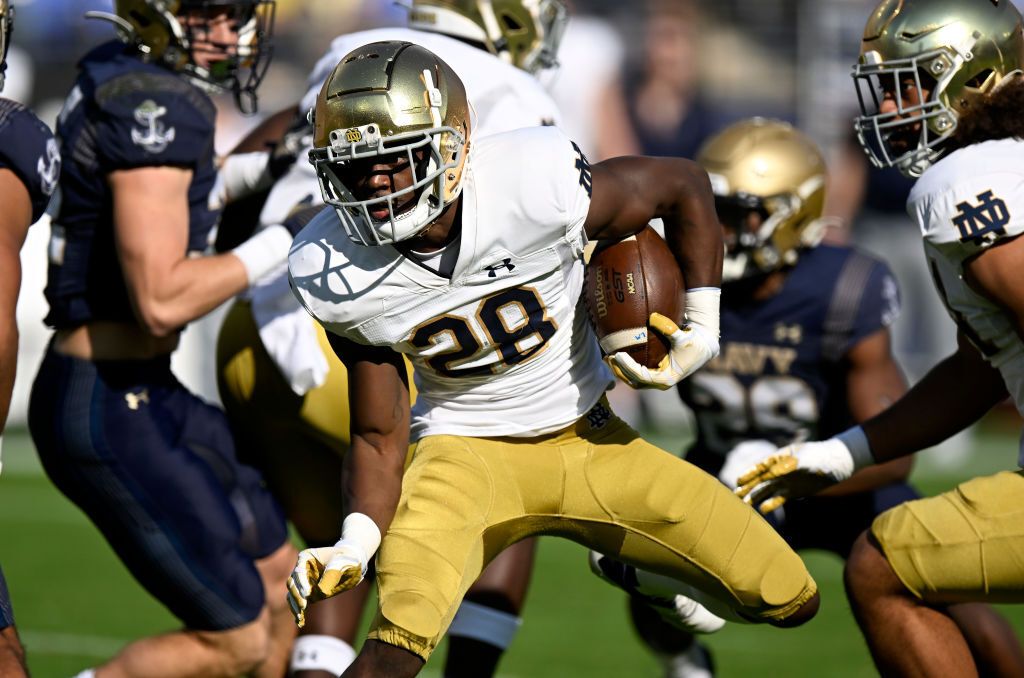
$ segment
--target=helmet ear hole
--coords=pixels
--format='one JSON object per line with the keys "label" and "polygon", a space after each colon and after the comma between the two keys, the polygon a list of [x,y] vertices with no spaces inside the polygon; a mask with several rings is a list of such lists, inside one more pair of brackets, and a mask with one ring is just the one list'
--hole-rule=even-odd
{"label": "helmet ear hole", "polygon": [[503,14],[500,19],[506,31],[512,33],[516,33],[524,30],[523,24],[518,21],[515,17],[510,14]]}
{"label": "helmet ear hole", "polygon": [[967,82],[966,86],[971,88],[982,89],[994,72],[992,69],[985,69]]}

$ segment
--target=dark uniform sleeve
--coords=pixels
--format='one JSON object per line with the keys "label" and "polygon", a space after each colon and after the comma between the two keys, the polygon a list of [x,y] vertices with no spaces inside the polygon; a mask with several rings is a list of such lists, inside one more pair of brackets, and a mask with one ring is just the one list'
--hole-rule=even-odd
{"label": "dark uniform sleeve", "polygon": [[860,303],[847,344],[847,351],[863,339],[880,329],[890,327],[900,314],[900,294],[897,280],[887,265],[883,262],[858,255],[868,260],[871,264]]}
{"label": "dark uniform sleeve", "polygon": [[878,260],[853,250],[846,250],[841,261],[836,261],[838,273],[833,280],[833,290],[824,320],[821,350],[823,359],[829,362],[840,362],[853,346],[874,332],[891,325],[899,314],[900,306],[898,285],[888,266]]}
{"label": "dark uniform sleeve", "polygon": [[27,108],[13,101],[0,99],[0,167],[13,171],[26,187],[31,200],[33,222],[39,219],[45,211],[56,188],[60,173],[61,158],[58,144],[50,130]]}
{"label": "dark uniform sleeve", "polygon": [[136,72],[110,80],[99,87],[94,96],[98,110],[95,120],[96,146],[100,168],[104,172],[153,166],[171,166],[193,168],[212,152],[215,112],[208,98],[183,79],[176,76]]}

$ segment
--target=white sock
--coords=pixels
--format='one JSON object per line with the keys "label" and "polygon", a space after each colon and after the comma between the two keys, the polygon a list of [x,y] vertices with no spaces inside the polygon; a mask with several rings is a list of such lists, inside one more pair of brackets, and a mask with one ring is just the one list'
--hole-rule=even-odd
{"label": "white sock", "polygon": [[522,622],[518,616],[483,605],[464,600],[461,604],[452,623],[449,628],[448,635],[474,639],[494,646],[502,650],[508,649]]}
{"label": "white sock", "polygon": [[82,671],[72,678],[95,678],[95,668],[90,668]]}
{"label": "white sock", "polygon": [[356,654],[353,648],[346,642],[333,636],[308,634],[298,636],[294,642],[289,669],[290,675],[300,671],[322,670],[339,675],[354,661]]}

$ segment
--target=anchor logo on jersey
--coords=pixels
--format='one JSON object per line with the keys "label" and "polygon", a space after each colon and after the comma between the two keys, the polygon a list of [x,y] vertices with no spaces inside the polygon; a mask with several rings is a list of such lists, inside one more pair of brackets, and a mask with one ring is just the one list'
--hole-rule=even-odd
{"label": "anchor logo on jersey", "polygon": [[959,213],[954,215],[953,222],[960,232],[960,241],[975,244],[980,244],[993,241],[998,237],[1006,234],[1005,227],[1010,221],[1010,216],[1005,203],[1002,199],[994,197],[992,191],[988,190],[975,196],[980,202],[975,206],[966,201],[957,204]]}
{"label": "anchor logo on jersey", "polygon": [[59,146],[56,140],[51,138],[47,142],[45,156],[40,157],[37,163],[37,171],[41,180],[41,189],[44,194],[48,196],[52,195],[56,189],[60,173],[61,165],[61,159],[59,150]]}
{"label": "anchor logo on jersey", "polygon": [[148,389],[143,389],[137,393],[128,392],[123,395],[129,409],[135,411],[139,410],[141,404],[145,404],[148,405],[150,401],[149,398]]}
{"label": "anchor logo on jersey", "polygon": [[142,129],[132,128],[131,135],[133,143],[143,148],[147,153],[156,154],[163,152],[175,139],[176,131],[174,127],[167,128],[160,120],[167,112],[167,107],[157,105],[153,100],[145,100],[134,112],[134,118],[141,125]]}
{"label": "anchor logo on jersey", "polygon": [[485,266],[483,268],[488,271],[488,277],[493,278],[497,277],[497,272],[506,269],[510,272],[514,270],[517,267],[511,263],[511,258],[504,258],[501,263]]}

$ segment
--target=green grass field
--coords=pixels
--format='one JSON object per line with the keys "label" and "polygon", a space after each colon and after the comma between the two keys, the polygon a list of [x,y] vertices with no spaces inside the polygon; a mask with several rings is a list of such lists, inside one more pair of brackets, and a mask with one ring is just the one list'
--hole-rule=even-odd
{"label": "green grass field", "polygon": [[[54,490],[40,470],[27,435],[11,431],[4,439],[4,472],[0,484],[0,559],[8,580],[20,631],[29,653],[30,668],[36,678],[63,678],[102,661],[133,638],[175,628],[175,620],[137,585],[84,516]],[[574,544],[545,537],[541,545],[537,572],[525,612],[525,624],[502,665],[501,676],[523,678],[657,676],[657,663],[644,652],[626,621],[624,596],[587,572],[584,549]],[[840,562],[829,554],[804,553],[807,561],[823,592],[823,604],[819,617],[803,628],[786,631],[763,627],[731,626],[708,639],[722,676],[869,676],[875,673],[842,593]],[[914,480],[926,494],[946,489],[964,477],[1013,466],[1017,446],[1015,434],[990,428],[977,439],[969,468],[937,468],[935,464],[920,463]],[[1003,607],[1019,633],[1024,636],[1024,608]],[[437,676],[440,662],[435,660],[424,674]]]}

